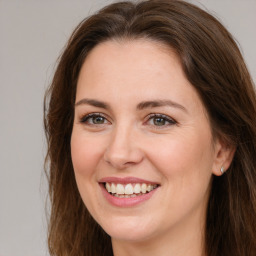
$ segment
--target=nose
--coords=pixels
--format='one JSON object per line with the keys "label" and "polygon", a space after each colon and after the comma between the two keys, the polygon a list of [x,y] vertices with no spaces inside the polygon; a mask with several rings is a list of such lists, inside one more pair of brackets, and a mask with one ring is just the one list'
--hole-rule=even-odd
{"label": "nose", "polygon": [[140,147],[138,138],[138,134],[136,137],[136,133],[132,128],[123,126],[119,126],[114,129],[113,130],[109,140],[109,142],[104,155],[104,160],[109,164],[116,169],[121,170],[133,166],[142,162],[144,156],[143,151]]}

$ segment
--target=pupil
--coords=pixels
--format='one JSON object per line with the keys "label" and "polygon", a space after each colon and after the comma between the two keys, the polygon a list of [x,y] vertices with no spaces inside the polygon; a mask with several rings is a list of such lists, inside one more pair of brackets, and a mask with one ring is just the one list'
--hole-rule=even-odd
{"label": "pupil", "polygon": [[154,120],[154,124],[158,126],[165,125],[165,120],[162,118],[155,118]]}
{"label": "pupil", "polygon": [[96,124],[100,124],[104,123],[104,118],[99,116],[94,118],[94,123]]}

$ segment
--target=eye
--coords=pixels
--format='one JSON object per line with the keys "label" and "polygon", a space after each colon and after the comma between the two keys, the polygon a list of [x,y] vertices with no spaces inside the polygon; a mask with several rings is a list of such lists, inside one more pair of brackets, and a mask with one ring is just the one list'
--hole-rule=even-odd
{"label": "eye", "polygon": [[151,114],[148,119],[148,124],[153,126],[160,127],[164,127],[176,124],[177,122],[173,119],[168,116],[161,114]]}
{"label": "eye", "polygon": [[93,113],[86,115],[81,118],[80,122],[85,124],[92,125],[100,125],[107,124],[110,122],[100,113]]}

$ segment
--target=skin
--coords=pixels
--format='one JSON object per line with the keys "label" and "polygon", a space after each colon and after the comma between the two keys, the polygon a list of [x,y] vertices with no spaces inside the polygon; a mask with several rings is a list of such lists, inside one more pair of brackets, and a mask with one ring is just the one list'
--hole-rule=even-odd
{"label": "skin", "polygon": [[[72,159],[77,183],[82,199],[93,217],[111,237],[114,254],[119,256],[130,255],[188,255],[193,256],[203,255],[204,224],[212,174],[221,175],[220,170],[221,166],[227,169],[232,159],[232,151],[223,143],[217,139],[213,141],[209,119],[205,109],[196,91],[186,78],[183,72],[179,59],[172,50],[156,42],[143,40],[131,41],[108,41],[100,44],[93,49],[87,57],[80,71],[77,87],[75,114],[71,143]],[[99,185],[99,180],[105,177],[131,177],[131,176],[156,182],[161,185],[150,199],[138,205],[124,208],[111,205],[105,198]],[[155,107],[151,106],[141,109],[136,108],[143,101],[170,100],[176,104]],[[104,102],[107,106],[94,106],[82,100],[86,98]],[[150,116],[152,114],[162,114],[172,121]],[[84,118],[91,113],[101,114],[99,118]]]}

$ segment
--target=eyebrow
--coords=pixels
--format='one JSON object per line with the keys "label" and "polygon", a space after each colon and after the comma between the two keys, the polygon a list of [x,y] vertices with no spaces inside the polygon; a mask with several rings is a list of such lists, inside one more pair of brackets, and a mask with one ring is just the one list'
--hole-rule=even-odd
{"label": "eyebrow", "polygon": [[[138,104],[136,108],[138,109],[136,110],[143,110],[143,109],[159,107],[168,106],[180,109],[184,111],[184,112],[188,112],[186,108],[183,106],[173,101],[169,100],[153,100],[149,101],[144,101]],[[75,106],[84,105],[89,105],[100,108],[106,109],[110,109],[109,105],[105,102],[96,100],[94,99],[89,99],[85,98],[75,103]]]}
{"label": "eyebrow", "polygon": [[84,104],[86,105],[90,105],[96,107],[105,109],[109,109],[108,104],[104,102],[93,99],[87,99],[85,98],[81,100],[76,103],[75,102],[75,106],[84,105]]}
{"label": "eyebrow", "polygon": [[137,107],[138,110],[142,110],[148,108],[152,108],[159,107],[168,106],[180,109],[184,111],[184,112],[188,112],[186,108],[183,106],[173,101],[169,100],[155,100],[151,101],[145,101],[138,104]]}

